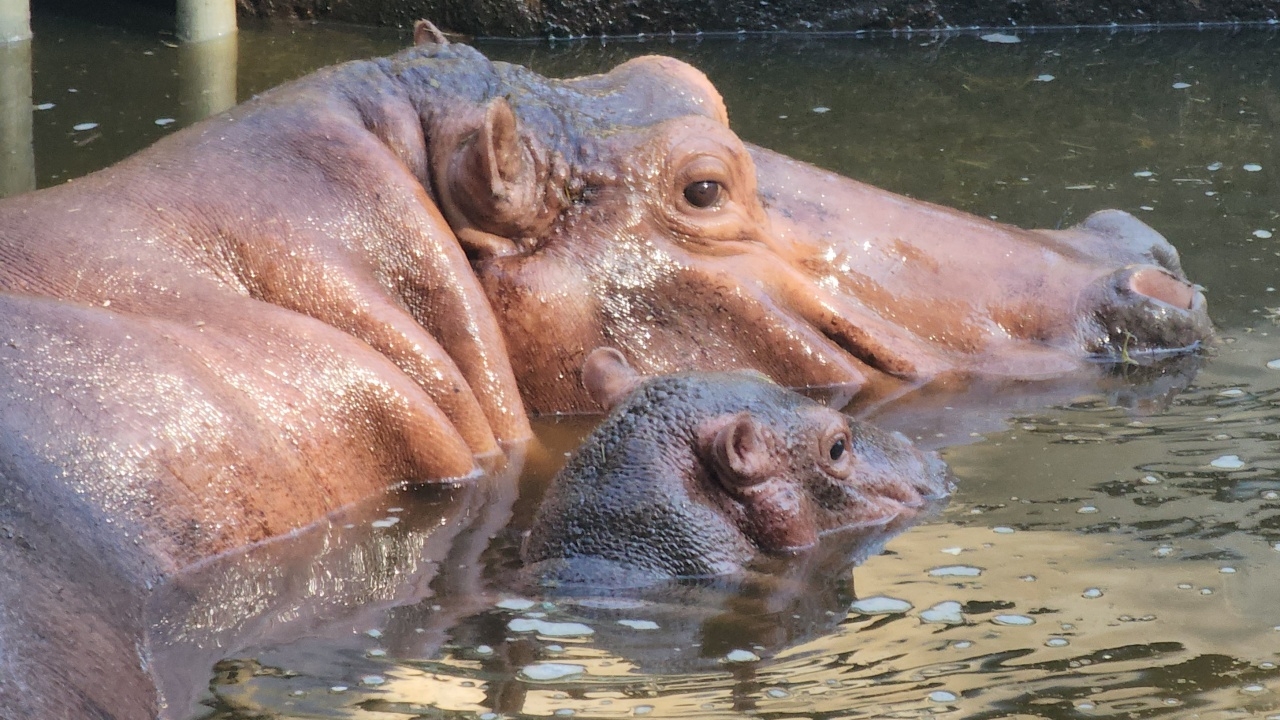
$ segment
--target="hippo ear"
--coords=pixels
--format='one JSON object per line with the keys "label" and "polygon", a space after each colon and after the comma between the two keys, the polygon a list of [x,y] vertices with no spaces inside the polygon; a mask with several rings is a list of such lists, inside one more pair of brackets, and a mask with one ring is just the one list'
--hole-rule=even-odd
{"label": "hippo ear", "polygon": [[713,431],[704,430],[700,435],[699,440],[703,447],[703,456],[712,463],[722,481],[731,489],[751,487],[767,480],[773,475],[777,465],[769,441],[770,433],[763,424],[748,411],[744,410]]}
{"label": "hippo ear", "polygon": [[464,217],[461,225],[455,227],[459,240],[473,257],[514,254],[520,250],[515,241],[530,235],[544,222],[545,213],[536,176],[537,170],[531,150],[522,139],[517,118],[508,102],[500,97],[490,101],[474,134],[460,147],[450,170],[450,195]]}
{"label": "hippo ear", "polygon": [[607,347],[599,347],[592,351],[584,363],[582,371],[582,382],[592,399],[606,411],[611,410],[627,395],[641,383],[642,379],[634,369],[630,367],[625,358],[618,350]]}

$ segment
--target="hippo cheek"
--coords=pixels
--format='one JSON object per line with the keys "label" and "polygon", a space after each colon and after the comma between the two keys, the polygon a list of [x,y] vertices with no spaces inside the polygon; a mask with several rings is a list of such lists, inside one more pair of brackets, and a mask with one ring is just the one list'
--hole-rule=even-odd
{"label": "hippo cheek", "polygon": [[785,480],[774,478],[743,491],[741,514],[745,534],[763,551],[776,554],[801,550],[816,544],[819,532],[810,501],[794,483]]}

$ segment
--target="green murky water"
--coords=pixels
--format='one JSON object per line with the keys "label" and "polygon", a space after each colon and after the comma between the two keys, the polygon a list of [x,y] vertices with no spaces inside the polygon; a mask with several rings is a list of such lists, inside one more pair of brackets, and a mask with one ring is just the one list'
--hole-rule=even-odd
{"label": "green murky water", "polygon": [[[1152,388],[1117,377],[1104,388],[1021,388],[877,411],[878,418],[943,451],[959,479],[960,491],[941,515],[903,533],[853,571],[686,594],[624,608],[506,603],[499,585],[538,489],[588,421],[542,422],[548,452],[530,458],[521,499],[501,477],[480,487],[407,491],[358,509],[313,533],[210,568],[156,603],[164,647],[155,660],[180,714],[214,718],[485,718],[498,716],[851,718],[856,717],[1257,717],[1280,712],[1280,373],[1280,296],[1280,34],[1253,31],[1025,35],[1019,44],[992,44],[976,38],[770,39],[480,45],[488,54],[553,74],[591,73],[647,51],[674,55],[702,67],[724,93],[735,127],[744,138],[893,190],[1026,226],[1066,226],[1106,206],[1130,210],[1177,244],[1190,277],[1204,284],[1224,343],[1180,394],[1177,381]],[[82,21],[37,17],[31,102],[36,180],[48,186],[111,163],[191,121],[203,111],[334,61],[393,52],[407,41],[398,33],[298,25],[245,29],[236,44],[201,54],[170,46],[155,29],[104,27]],[[592,633],[516,632],[521,618],[586,624]]]}

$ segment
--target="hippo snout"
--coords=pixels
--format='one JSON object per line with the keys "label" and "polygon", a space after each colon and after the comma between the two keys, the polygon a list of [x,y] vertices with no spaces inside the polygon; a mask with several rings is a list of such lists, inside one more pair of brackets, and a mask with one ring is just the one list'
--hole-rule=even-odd
{"label": "hippo snout", "polygon": [[1095,281],[1083,292],[1080,322],[1080,335],[1085,351],[1098,358],[1126,362],[1156,355],[1189,351],[1208,344],[1215,336],[1202,289],[1187,281],[1180,273],[1157,265],[1137,264],[1123,267]]}

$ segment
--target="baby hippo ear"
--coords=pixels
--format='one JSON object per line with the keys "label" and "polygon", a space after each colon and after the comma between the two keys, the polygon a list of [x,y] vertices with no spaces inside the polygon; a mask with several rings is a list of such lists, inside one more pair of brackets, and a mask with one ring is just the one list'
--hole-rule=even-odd
{"label": "baby hippo ear", "polygon": [[774,475],[777,467],[771,432],[749,411],[744,410],[717,428],[705,426],[700,435],[704,458],[713,465],[718,477],[730,490],[747,488],[764,482]]}
{"label": "baby hippo ear", "polygon": [[450,194],[464,216],[467,227],[459,229],[459,239],[477,255],[510,254],[517,251],[514,241],[531,233],[542,223],[544,215],[536,164],[531,151],[521,136],[517,118],[506,98],[498,97],[488,103],[475,131],[459,149],[452,162],[449,174]]}
{"label": "baby hippo ear", "polygon": [[630,367],[625,358],[618,350],[608,347],[599,347],[591,352],[584,363],[582,371],[582,384],[592,399],[606,411],[612,410],[620,401],[640,384],[642,379],[634,369]]}

